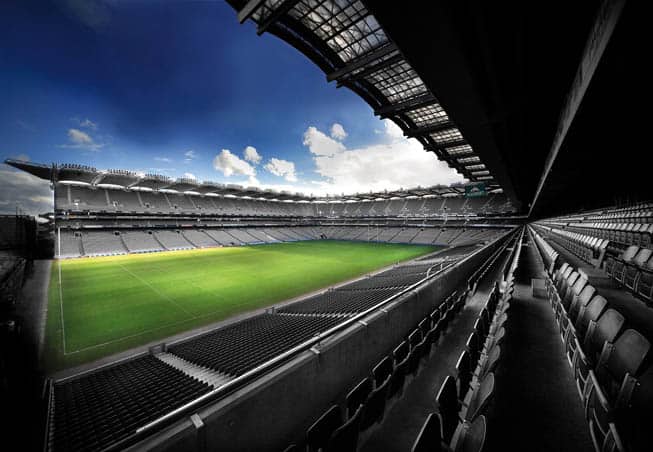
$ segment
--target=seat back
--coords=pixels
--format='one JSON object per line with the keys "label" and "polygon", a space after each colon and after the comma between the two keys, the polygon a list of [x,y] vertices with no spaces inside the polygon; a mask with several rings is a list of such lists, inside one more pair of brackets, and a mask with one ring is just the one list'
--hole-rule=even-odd
{"label": "seat back", "polygon": [[622,255],[621,258],[624,262],[630,262],[635,256],[638,252],[639,251],[639,247],[635,245],[632,245],[627,248]]}
{"label": "seat back", "polygon": [[605,367],[613,378],[620,384],[625,374],[636,375],[642,363],[650,350],[650,343],[644,336],[634,329],[626,329],[617,339],[605,363]]}
{"label": "seat back", "polygon": [[494,373],[489,372],[482,381],[473,400],[470,404],[466,418],[471,421],[472,421],[481,414],[489,402],[494,393],[495,383]]}
{"label": "seat back", "polygon": [[483,343],[479,334],[477,331],[473,331],[468,338],[466,344],[470,359],[471,366],[475,367],[478,361]]}
{"label": "seat back", "polygon": [[363,418],[361,422],[361,430],[364,430],[383,418],[386,404],[386,400],[390,384],[390,379],[386,379],[382,384],[373,389],[369,396],[363,412]]}
{"label": "seat back", "polygon": [[360,382],[347,394],[346,399],[347,413],[348,417],[352,417],[359,407],[360,406],[365,404],[373,388],[372,380],[368,377],[366,377]]}
{"label": "seat back", "polygon": [[446,443],[450,442],[458,423],[458,414],[460,410],[460,403],[458,397],[456,385],[454,378],[451,375],[447,376],[440,389],[436,397],[438,408],[442,418],[442,426],[443,438]]}
{"label": "seat back", "polygon": [[613,309],[607,309],[599,318],[593,330],[587,332],[588,336],[587,349],[588,354],[593,357],[595,362],[598,355],[602,350],[605,342],[613,342],[616,337],[622,329],[625,319],[619,312]]}
{"label": "seat back", "polygon": [[457,376],[459,388],[459,394],[458,399],[463,400],[470,386],[472,380],[473,372],[472,366],[469,354],[467,351],[463,351],[460,356],[457,362],[456,366]]}
{"label": "seat back", "polygon": [[430,413],[423,425],[411,449],[411,452],[441,452],[445,450],[442,445],[442,420],[439,413]]}
{"label": "seat back", "polygon": [[395,361],[395,365],[405,360],[408,355],[409,351],[409,349],[408,344],[404,341],[402,341],[402,343],[396,347],[393,351],[393,356]]}
{"label": "seat back", "polygon": [[306,434],[307,440],[307,448],[308,452],[316,452],[325,447],[329,439],[335,430],[343,424],[340,407],[335,405],[330,408],[312,425],[308,429]]}
{"label": "seat back", "polygon": [[643,248],[637,254],[633,260],[633,264],[634,264],[640,267],[644,267],[647,262],[651,257],[652,253],[653,255],[653,249]]}
{"label": "seat back", "polygon": [[361,420],[362,411],[362,407],[359,407],[353,414],[348,421],[336,429],[329,440],[325,451],[332,452],[355,452],[357,449],[359,432],[359,428]]}
{"label": "seat back", "polygon": [[392,360],[387,356],[383,359],[374,367],[372,372],[374,377],[375,383],[377,387],[387,380],[391,375],[393,371],[393,367]]}
{"label": "seat back", "polygon": [[481,452],[483,449],[487,432],[487,423],[484,416],[479,416],[468,426],[466,427],[464,435],[459,445],[458,444],[454,452]]}
{"label": "seat back", "polygon": [[583,309],[579,312],[578,319],[575,325],[576,327],[579,339],[584,337],[591,321],[596,321],[603,313],[607,306],[607,300],[603,297],[599,295],[594,296],[585,309]]}
{"label": "seat back", "polygon": [[569,309],[569,318],[572,323],[575,324],[578,318],[581,309],[585,308],[591,300],[596,290],[592,285],[587,284],[573,301]]}

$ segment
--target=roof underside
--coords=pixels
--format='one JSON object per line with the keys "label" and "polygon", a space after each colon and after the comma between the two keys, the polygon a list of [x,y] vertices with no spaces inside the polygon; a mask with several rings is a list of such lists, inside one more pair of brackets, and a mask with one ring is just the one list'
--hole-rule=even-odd
{"label": "roof underside", "polygon": [[[643,165],[633,165],[642,142],[628,122],[634,120],[626,113],[646,82],[637,56],[644,53],[632,51],[642,40],[634,35],[643,28],[634,25],[635,18],[647,16],[638,10],[642,2],[629,2],[621,14],[584,97],[550,172],[544,170],[568,100],[588,45],[594,45],[596,24],[611,21],[610,14],[603,14],[602,6],[625,3],[620,0],[593,0],[585,2],[548,2],[535,8],[528,2],[480,2],[469,0],[443,0],[412,5],[362,0],[227,0],[238,12],[239,21],[254,20],[259,33],[270,32],[301,51],[325,72],[328,80],[349,88],[365,99],[379,117],[393,119],[408,136],[417,138],[422,145],[472,181],[484,181],[502,188],[516,205],[538,217],[650,195],[648,191],[641,193],[646,178]],[[597,149],[611,156],[617,150],[619,158],[597,158]],[[639,177],[625,177],[636,172]]]}

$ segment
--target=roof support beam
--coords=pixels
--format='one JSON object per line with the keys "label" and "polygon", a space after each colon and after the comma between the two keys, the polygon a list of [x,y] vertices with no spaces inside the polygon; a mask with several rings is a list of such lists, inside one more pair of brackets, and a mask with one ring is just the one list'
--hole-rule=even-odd
{"label": "roof support beam", "polygon": [[400,61],[403,60],[403,56],[400,54],[398,54],[379,62],[355,74],[349,76],[345,75],[337,80],[337,87],[340,87],[347,83],[361,79],[382,69]]}
{"label": "roof support beam", "polygon": [[410,137],[415,137],[420,136],[427,135],[431,133],[435,133],[455,127],[451,121],[445,121],[445,122],[433,125],[416,128],[405,131],[405,136]]}
{"label": "roof support beam", "polygon": [[389,105],[376,109],[374,113],[382,118],[386,118],[401,113],[430,105],[437,102],[437,99],[430,93],[395,104]]}
{"label": "roof support beam", "polygon": [[558,121],[557,131],[550,150],[545,162],[545,167],[542,174],[533,199],[529,207],[529,218],[533,212],[539,197],[558,154],[579,108],[597,67],[609,42],[625,4],[625,0],[603,0],[596,17],[577,70],[575,78]]}
{"label": "roof support beam", "polygon": [[398,50],[394,43],[389,43],[368,53],[359,58],[348,63],[347,65],[332,72],[327,75],[327,81],[329,82],[340,79],[354,71],[362,68],[378,59]]}
{"label": "roof support beam", "polygon": [[265,0],[251,0],[239,11],[237,16],[239,23],[243,23],[252,16],[257,9],[263,4]]}
{"label": "roof support beam", "polygon": [[257,31],[257,35],[262,35],[269,27],[275,23],[291,9],[296,4],[298,0],[285,0],[272,11],[270,15],[266,18],[262,22],[258,24]]}

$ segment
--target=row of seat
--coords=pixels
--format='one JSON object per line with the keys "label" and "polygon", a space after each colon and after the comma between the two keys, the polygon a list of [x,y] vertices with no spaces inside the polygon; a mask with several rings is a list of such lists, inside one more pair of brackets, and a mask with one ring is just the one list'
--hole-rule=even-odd
{"label": "row of seat", "polygon": [[623,315],[609,306],[607,300],[597,293],[582,270],[574,268],[561,260],[535,231],[530,230],[545,261],[553,263],[546,272],[546,291],[557,321],[569,364],[574,372],[578,392],[583,402],[592,440],[597,451],[613,450],[626,451],[644,450],[637,436],[632,434],[632,429],[626,427],[648,410],[643,408],[651,399],[650,394],[653,389],[653,367],[646,364],[650,343],[641,333],[627,326]]}
{"label": "row of seat", "polygon": [[547,232],[554,241],[558,243],[571,252],[587,262],[594,264],[601,261],[608,245],[609,240],[590,236],[589,235],[542,226],[538,226]]}
{"label": "row of seat", "polygon": [[342,322],[342,318],[330,316],[299,316],[265,313],[211,332],[169,347],[168,351],[192,363],[234,376],[239,376],[278,355],[296,346]]}
{"label": "row of seat", "polygon": [[594,222],[590,223],[569,223],[566,229],[571,231],[584,233],[595,237],[604,239],[629,245],[650,246],[653,233],[653,223],[611,223]]}
{"label": "row of seat", "polygon": [[[449,296],[414,328],[402,342],[397,345],[388,356],[384,356],[371,370],[369,375],[365,377],[347,393],[344,403],[344,410],[337,404],[332,406],[309,427],[306,434],[306,448],[307,452],[328,451],[355,451],[358,446],[359,433],[382,421],[385,413],[388,400],[401,396],[407,379],[417,372],[423,359],[430,354],[432,346],[436,345],[441,336],[464,306],[468,294],[466,290],[461,293],[454,292]],[[292,445],[286,450],[298,450],[297,445]]]}
{"label": "row of seat", "polygon": [[151,355],[147,355],[94,373],[87,376],[60,383],[54,384],[54,413],[50,424],[48,441],[49,449],[55,451],[80,450],[96,450],[122,439],[147,423],[211,390],[210,386],[185,374]]}
{"label": "row of seat", "polygon": [[641,248],[637,246],[629,246],[620,256],[608,256],[603,267],[607,274],[631,291],[635,294],[642,297],[649,302],[653,302],[653,249],[647,248]]}
{"label": "row of seat", "polygon": [[510,276],[502,295],[499,285],[495,285],[477,319],[472,332],[466,341],[466,345],[456,364],[456,377],[448,375],[437,393],[436,399],[438,410],[430,414],[425,421],[412,447],[412,452],[433,451],[481,451],[484,445],[487,425],[483,413],[494,392],[494,371],[501,355],[501,343],[505,335],[504,325],[508,317],[509,303],[512,291],[512,280]]}

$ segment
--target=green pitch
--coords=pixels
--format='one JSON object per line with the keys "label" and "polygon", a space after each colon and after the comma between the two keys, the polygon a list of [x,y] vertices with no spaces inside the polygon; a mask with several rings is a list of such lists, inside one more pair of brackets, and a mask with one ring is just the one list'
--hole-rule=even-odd
{"label": "green pitch", "polygon": [[329,241],[307,241],[289,243],[80,259],[54,262],[51,275],[46,332],[45,366],[50,370],[60,369],[96,359],[181,332],[304,294],[369,272],[373,270],[435,251],[437,247],[429,246]]}

